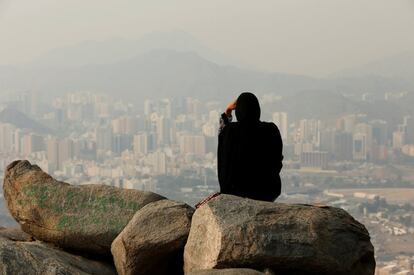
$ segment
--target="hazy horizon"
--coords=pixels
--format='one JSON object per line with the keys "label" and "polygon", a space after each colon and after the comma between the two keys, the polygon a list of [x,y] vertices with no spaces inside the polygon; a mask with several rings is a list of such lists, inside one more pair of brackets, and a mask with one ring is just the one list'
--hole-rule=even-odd
{"label": "hazy horizon", "polygon": [[367,0],[351,3],[347,1],[303,1],[261,1],[260,4],[247,1],[221,1],[217,0],[204,2],[180,1],[180,6],[175,2],[162,3],[158,1],[147,2],[123,0],[115,2],[89,1],[62,1],[42,0],[34,2],[0,0],[0,32],[2,36],[0,47],[0,65],[13,65],[27,63],[52,49],[71,46],[87,41],[102,41],[115,38],[135,40],[149,33],[178,30],[194,36],[204,46],[228,58],[234,64],[256,70],[300,74],[315,76],[323,76],[402,53],[411,52],[414,47],[414,37],[410,35],[410,30],[414,29],[414,2],[406,0],[401,1]]}

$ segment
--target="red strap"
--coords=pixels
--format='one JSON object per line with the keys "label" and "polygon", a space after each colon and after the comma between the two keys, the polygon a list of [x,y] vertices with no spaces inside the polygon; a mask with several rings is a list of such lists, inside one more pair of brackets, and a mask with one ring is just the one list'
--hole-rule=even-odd
{"label": "red strap", "polygon": [[205,204],[214,198],[220,195],[221,194],[220,192],[216,192],[216,193],[210,195],[195,205],[195,208],[198,208]]}

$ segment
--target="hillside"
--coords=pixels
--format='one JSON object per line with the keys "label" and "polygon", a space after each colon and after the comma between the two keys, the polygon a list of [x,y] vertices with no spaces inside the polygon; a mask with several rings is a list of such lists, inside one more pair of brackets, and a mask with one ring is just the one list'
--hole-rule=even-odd
{"label": "hillside", "polygon": [[18,128],[23,129],[29,129],[36,133],[41,134],[46,134],[51,133],[51,129],[50,129],[34,120],[30,118],[21,112],[15,109],[11,108],[4,108],[0,113],[0,122],[12,124]]}
{"label": "hillside", "polygon": [[358,66],[337,72],[335,75],[340,76],[346,76],[350,77],[359,76],[370,76],[374,75],[391,78],[402,79],[413,82],[414,76],[414,52],[405,52],[390,56],[386,58],[381,59],[370,62],[361,66]]}

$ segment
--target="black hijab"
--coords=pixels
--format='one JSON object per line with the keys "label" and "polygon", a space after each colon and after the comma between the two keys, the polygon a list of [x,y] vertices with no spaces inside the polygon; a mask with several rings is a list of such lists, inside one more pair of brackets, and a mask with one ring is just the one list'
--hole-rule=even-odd
{"label": "black hijab", "polygon": [[245,93],[240,94],[237,100],[236,105],[236,112],[235,110],[237,121],[242,123],[247,122],[257,122],[259,121],[261,112],[259,102],[257,98],[254,94],[247,92],[243,92]]}

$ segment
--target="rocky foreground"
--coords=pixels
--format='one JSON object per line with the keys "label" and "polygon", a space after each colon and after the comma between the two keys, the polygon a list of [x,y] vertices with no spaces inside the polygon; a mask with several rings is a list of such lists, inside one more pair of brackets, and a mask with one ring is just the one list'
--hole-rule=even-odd
{"label": "rocky foreground", "polygon": [[155,193],[121,189],[102,185],[73,186],[56,180],[28,161],[15,161],[8,166],[5,175],[3,188],[8,207],[12,215],[20,225],[21,229],[0,229],[0,274],[190,274],[194,275],[273,274],[346,274],[366,275],[375,273],[374,249],[368,232],[364,226],[354,219],[344,210],[328,206],[294,205],[256,201],[229,195],[220,195],[196,210],[184,203],[169,200]]}

